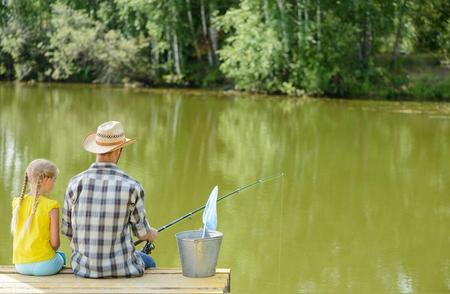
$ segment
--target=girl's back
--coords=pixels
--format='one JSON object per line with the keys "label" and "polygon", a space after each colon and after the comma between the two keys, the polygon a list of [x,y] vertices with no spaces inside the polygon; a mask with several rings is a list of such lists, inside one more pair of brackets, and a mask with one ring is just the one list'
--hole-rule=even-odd
{"label": "girl's back", "polygon": [[[22,274],[39,276],[55,274],[60,271],[65,263],[65,257],[64,253],[55,251],[59,248],[60,243],[59,236],[59,205],[57,201],[49,199],[46,195],[52,191],[59,171],[55,164],[48,160],[44,159],[36,159],[31,162],[26,169],[24,179],[20,196],[13,199],[12,208],[11,232],[13,235],[13,262],[16,268],[16,271]],[[27,187],[30,186],[30,192],[26,194]]]}
{"label": "girl's back", "polygon": [[[35,196],[25,195],[18,213],[17,226],[14,233],[13,254],[13,263],[16,264],[38,262],[48,260],[55,256],[55,250],[51,247],[50,238],[50,219],[49,214],[52,209],[60,207],[58,202],[41,195],[39,198],[39,205],[37,205],[35,214],[29,228],[25,234],[24,231],[24,227],[27,220],[31,213]],[[14,197],[12,205],[14,210],[19,201],[19,197]]]}

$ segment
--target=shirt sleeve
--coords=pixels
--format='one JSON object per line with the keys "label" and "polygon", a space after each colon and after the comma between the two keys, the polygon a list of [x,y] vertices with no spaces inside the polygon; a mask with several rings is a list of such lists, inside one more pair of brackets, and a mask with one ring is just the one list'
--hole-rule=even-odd
{"label": "shirt sleeve", "polygon": [[66,236],[70,238],[72,238],[72,234],[71,215],[71,209],[72,203],[71,203],[73,196],[73,189],[72,191],[70,183],[66,191],[66,193],[64,199],[64,203],[62,211],[62,212],[61,233]]}
{"label": "shirt sleeve", "polygon": [[130,220],[131,226],[133,233],[136,237],[141,237],[145,235],[150,232],[150,225],[147,219],[146,214],[144,203],[144,193],[143,189],[135,189],[133,192],[132,199],[135,198],[134,206],[130,212]]}
{"label": "shirt sleeve", "polygon": [[60,206],[59,202],[55,200],[51,200],[49,204],[49,211],[50,211],[55,208],[59,209],[60,207]]}

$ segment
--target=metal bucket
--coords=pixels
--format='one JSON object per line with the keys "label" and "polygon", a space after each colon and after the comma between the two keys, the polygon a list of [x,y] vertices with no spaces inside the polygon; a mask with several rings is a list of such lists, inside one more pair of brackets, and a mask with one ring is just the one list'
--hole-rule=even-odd
{"label": "metal bucket", "polygon": [[176,235],[183,275],[189,277],[206,277],[213,276],[215,273],[221,243],[223,236],[222,232],[215,231],[208,231],[204,239],[202,237],[202,230],[193,230],[191,231],[186,231],[178,233]]}

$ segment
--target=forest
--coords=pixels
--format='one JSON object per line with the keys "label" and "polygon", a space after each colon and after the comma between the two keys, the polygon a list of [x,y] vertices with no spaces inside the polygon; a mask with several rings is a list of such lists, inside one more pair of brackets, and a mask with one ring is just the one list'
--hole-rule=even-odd
{"label": "forest", "polygon": [[0,5],[0,81],[107,83],[137,86],[207,88],[244,91],[257,93],[305,96],[450,101],[450,2],[446,0],[343,0],[337,1],[319,0],[70,0],[1,0]]}

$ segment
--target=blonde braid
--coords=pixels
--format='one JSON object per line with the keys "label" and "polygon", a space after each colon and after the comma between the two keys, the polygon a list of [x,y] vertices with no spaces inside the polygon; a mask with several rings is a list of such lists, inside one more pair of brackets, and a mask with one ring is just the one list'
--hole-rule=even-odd
{"label": "blonde braid", "polygon": [[11,233],[14,234],[16,230],[17,226],[18,215],[20,207],[23,201],[25,193],[28,183],[29,178],[27,172],[25,172],[23,184],[20,196],[17,204],[14,210],[11,222]]}
{"label": "blonde braid", "polygon": [[45,175],[43,174],[39,174],[38,179],[36,186],[35,195],[33,204],[32,208],[32,212],[28,218],[26,222],[22,233],[25,234],[29,229],[31,225],[32,220],[36,212],[39,198],[39,190]]}

